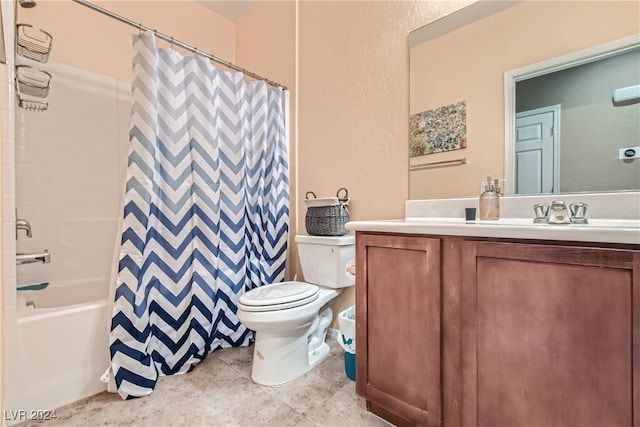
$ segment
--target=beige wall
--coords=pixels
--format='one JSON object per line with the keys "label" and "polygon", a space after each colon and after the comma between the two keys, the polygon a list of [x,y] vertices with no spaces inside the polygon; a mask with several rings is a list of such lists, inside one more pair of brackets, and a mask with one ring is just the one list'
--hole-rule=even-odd
{"label": "beige wall", "polygon": [[297,153],[296,124],[297,111],[296,102],[296,1],[262,1],[236,23],[236,53],[237,63],[258,74],[285,86],[289,89],[290,108],[289,133],[290,201],[290,234],[288,260],[288,272],[287,279],[292,279],[299,270],[297,252],[294,240],[297,226],[296,205],[296,157]]}
{"label": "beige wall", "polygon": [[[49,32],[53,38],[53,47],[50,60],[63,63],[128,82],[131,77],[132,47],[131,35],[137,31],[132,27],[68,0],[37,0],[37,6],[29,9],[18,7],[17,22],[30,24]],[[235,62],[235,25],[228,20],[214,13],[198,3],[190,1],[166,1],[138,0],[136,1],[98,1],[93,3],[122,16],[185,42],[227,61]]]}
{"label": "beige wall", "polygon": [[[291,119],[290,157],[291,226],[290,277],[303,278],[293,237],[297,234],[306,234],[304,227],[304,194],[311,189],[321,196],[333,195],[340,186],[347,186],[352,198],[351,219],[391,218],[404,216],[404,202],[407,197],[407,132],[406,119],[408,112],[408,32],[459,8],[470,2],[411,2],[407,1],[381,2],[335,2],[302,0],[298,5],[298,36],[296,40],[296,1],[264,1],[236,23],[237,63],[290,87]],[[335,304],[335,311],[354,304],[354,291],[350,288]]]}
{"label": "beige wall", "polygon": [[[404,218],[404,203],[408,196],[408,115],[409,97],[408,74],[409,70],[408,45],[409,32],[464,5],[460,2],[354,1],[300,1],[299,6],[299,41],[298,82],[299,106],[298,131],[299,135],[297,204],[299,213],[298,224],[304,223],[304,193],[311,190],[320,197],[333,196],[339,187],[347,187],[351,198],[351,220]],[[354,303],[354,287],[347,289],[333,304],[334,314]],[[306,234],[302,224],[298,232]]]}
{"label": "beige wall", "polygon": [[[640,32],[640,3],[636,1],[573,1],[564,2],[532,1],[513,6],[499,13],[415,47],[411,53],[412,94],[410,110],[412,114],[465,100],[467,101],[467,149],[429,155],[427,160],[432,161],[466,157],[469,163],[463,166],[413,171],[410,180],[410,199],[473,196],[478,194],[480,182],[489,174],[504,175],[504,125],[503,72]],[[424,161],[424,156],[411,161]]]}
{"label": "beige wall", "polygon": [[300,6],[299,29],[299,129],[299,206],[304,214],[303,198],[306,191],[312,190],[319,196],[333,196],[339,187],[348,187],[352,201],[351,217],[359,220],[404,217],[404,203],[408,195],[408,67],[408,33],[420,24],[416,22],[422,17],[423,23],[440,16],[425,16],[424,5],[415,2],[393,1],[301,1]]}

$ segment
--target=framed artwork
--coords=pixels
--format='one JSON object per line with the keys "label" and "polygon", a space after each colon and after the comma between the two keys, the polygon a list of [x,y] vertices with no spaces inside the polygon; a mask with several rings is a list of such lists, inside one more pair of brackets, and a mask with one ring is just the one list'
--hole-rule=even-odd
{"label": "framed artwork", "polygon": [[409,127],[410,132],[409,137],[410,153],[410,157],[413,157],[441,152],[466,148],[467,143],[466,138],[466,101],[462,101],[457,103],[418,113],[410,116]]}

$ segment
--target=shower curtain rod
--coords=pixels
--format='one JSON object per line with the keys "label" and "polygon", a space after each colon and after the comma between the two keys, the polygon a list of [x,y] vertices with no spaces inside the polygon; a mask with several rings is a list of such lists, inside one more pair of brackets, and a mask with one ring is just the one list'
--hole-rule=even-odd
{"label": "shower curtain rod", "polygon": [[287,87],[271,80],[244,69],[229,62],[216,57],[213,55],[200,50],[192,46],[143,25],[135,22],[85,0],[71,0],[74,2],[89,8],[93,10],[115,19],[121,22],[145,31],[153,31],[156,37],[196,54],[207,58],[210,60],[223,65],[229,68],[240,72],[254,79],[264,81],[272,86],[281,88],[287,91]]}

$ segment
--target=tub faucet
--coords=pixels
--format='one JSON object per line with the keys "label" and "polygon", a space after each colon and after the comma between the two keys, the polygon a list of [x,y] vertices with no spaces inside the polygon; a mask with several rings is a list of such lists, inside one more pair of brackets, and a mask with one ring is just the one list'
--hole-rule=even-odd
{"label": "tub faucet", "polygon": [[30,223],[27,220],[18,218],[16,220],[16,240],[18,237],[18,231],[21,230],[25,230],[26,232],[26,236],[30,238],[32,237],[32,232]]}
{"label": "tub faucet", "polygon": [[556,200],[551,203],[549,210],[548,224],[570,224],[570,217],[567,206],[563,200]]}

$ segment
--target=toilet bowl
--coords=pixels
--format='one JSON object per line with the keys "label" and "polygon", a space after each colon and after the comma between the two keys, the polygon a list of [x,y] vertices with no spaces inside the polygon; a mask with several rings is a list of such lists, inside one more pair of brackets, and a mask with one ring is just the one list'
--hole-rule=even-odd
{"label": "toilet bowl", "polygon": [[239,320],[250,329],[255,330],[255,339],[251,379],[261,385],[276,386],[289,382],[316,366],[328,357],[330,350],[325,341],[326,331],[333,318],[333,313],[330,308],[320,309],[327,303],[341,293],[343,288],[354,284],[353,277],[346,273],[347,265],[353,263],[355,255],[355,236],[328,237],[306,236],[296,236],[301,264],[306,282],[294,281],[265,285],[247,292],[240,297],[237,315]]}

